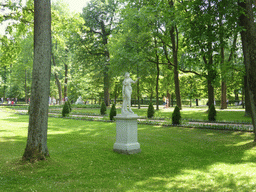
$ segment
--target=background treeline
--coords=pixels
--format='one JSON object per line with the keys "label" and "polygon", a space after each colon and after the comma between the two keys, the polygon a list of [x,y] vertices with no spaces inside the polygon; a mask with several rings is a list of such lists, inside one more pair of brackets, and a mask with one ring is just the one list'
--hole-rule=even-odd
{"label": "background treeline", "polygon": [[[227,108],[227,100],[231,102],[247,101],[246,93],[245,68],[243,61],[243,54],[240,33],[243,29],[239,24],[239,17],[242,11],[238,4],[237,0],[206,0],[184,0],[180,1],[174,0],[91,0],[89,4],[84,8],[82,13],[71,13],[65,4],[61,1],[52,4],[52,53],[51,86],[50,96],[61,101],[66,97],[75,102],[79,96],[93,104],[104,101],[107,107],[112,102],[119,101],[122,97],[122,82],[124,73],[129,70],[133,79],[142,77],[133,88],[133,100],[138,106],[152,102],[158,106],[163,104],[163,97],[169,98],[169,105],[173,100],[182,110],[182,105],[188,105],[198,99],[209,106],[216,101],[223,109]],[[0,18],[0,22],[10,22],[5,34],[1,35],[0,48],[0,97],[9,98],[16,98],[27,102],[29,98],[32,79],[33,53],[33,0],[28,0],[25,5],[18,1],[7,1],[1,3],[1,8],[5,12]]]}

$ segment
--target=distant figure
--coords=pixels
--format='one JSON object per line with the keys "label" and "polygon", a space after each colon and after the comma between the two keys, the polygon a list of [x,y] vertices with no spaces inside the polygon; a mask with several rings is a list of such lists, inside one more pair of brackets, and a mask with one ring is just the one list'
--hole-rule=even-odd
{"label": "distant figure", "polygon": [[[123,86],[122,90],[123,96],[123,103],[122,108],[121,110],[122,114],[132,113],[132,114],[134,113],[131,109],[131,100],[132,90],[131,83],[135,83],[137,82],[139,78],[138,77],[136,81],[133,81],[130,77],[130,75],[127,71],[125,74],[125,78],[123,82]],[[129,108],[128,110],[127,108],[127,104]]]}

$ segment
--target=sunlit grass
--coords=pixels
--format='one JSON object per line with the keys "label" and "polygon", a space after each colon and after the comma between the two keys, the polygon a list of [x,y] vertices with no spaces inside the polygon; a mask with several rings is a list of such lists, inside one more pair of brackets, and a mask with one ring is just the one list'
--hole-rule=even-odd
{"label": "sunlit grass", "polygon": [[100,191],[252,191],[256,189],[256,150],[253,133],[181,128],[171,127],[167,128],[159,126],[138,125],[138,140],[141,146],[142,153],[134,155],[122,155],[113,152],[113,145],[115,141],[115,123],[95,122],[56,118],[49,118],[48,139],[48,146],[51,156],[45,161],[32,164],[20,162],[26,143],[28,120],[28,115],[15,115],[11,113],[0,113],[0,191]]}
{"label": "sunlit grass", "polygon": [[[224,122],[247,123],[251,123],[251,118],[246,116],[245,117],[245,113],[243,109],[233,109],[221,110],[217,107],[216,106],[217,111],[217,115],[216,120],[220,122]],[[208,121],[208,114],[207,110],[208,108],[204,106],[200,107],[184,107],[181,111],[181,115],[183,122],[187,120],[200,121]],[[76,108],[76,105],[72,105],[72,111],[69,115],[74,115],[97,116],[101,116],[100,113],[100,108],[95,108],[95,106],[91,108],[90,108],[88,104],[87,108]],[[161,107],[160,110],[155,110],[155,113],[154,118],[159,119],[163,119],[167,120],[167,121],[171,119],[174,108],[173,107],[165,109],[166,108]],[[137,107],[133,107],[132,110],[139,116],[143,117],[147,117],[147,107],[143,107],[140,109],[135,108]],[[57,106],[51,106],[49,109],[49,113],[55,113],[61,115],[62,108]],[[6,108],[1,108],[6,110],[12,111],[11,109],[21,110],[25,110],[19,106],[9,106],[8,109]],[[106,114],[103,119],[108,120],[109,119],[110,107],[108,107],[107,110]],[[117,114],[121,114],[121,105],[117,105]]]}

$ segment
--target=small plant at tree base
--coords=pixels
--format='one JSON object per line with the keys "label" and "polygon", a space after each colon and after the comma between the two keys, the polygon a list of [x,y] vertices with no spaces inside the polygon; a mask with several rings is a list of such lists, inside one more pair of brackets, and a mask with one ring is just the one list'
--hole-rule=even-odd
{"label": "small plant at tree base", "polygon": [[208,114],[208,120],[211,121],[215,121],[216,119],[216,112],[214,104],[213,103],[210,107]]}
{"label": "small plant at tree base", "polygon": [[116,109],[115,104],[113,104],[110,111],[110,120],[114,120],[114,116],[116,116]]}
{"label": "small plant at tree base", "polygon": [[177,106],[176,106],[173,113],[172,114],[172,124],[175,125],[179,125],[180,123],[181,118],[180,111],[179,107]]}
{"label": "small plant at tree base", "polygon": [[105,102],[103,102],[101,103],[101,107],[100,111],[101,115],[105,115],[106,113],[106,107]]}
{"label": "small plant at tree base", "polygon": [[147,116],[149,118],[155,117],[154,116],[154,111],[155,113],[153,105],[151,102],[148,107]]}
{"label": "small plant at tree base", "polygon": [[62,117],[64,117],[68,116],[70,112],[70,108],[68,102],[65,102],[64,106],[63,107],[62,113]]}

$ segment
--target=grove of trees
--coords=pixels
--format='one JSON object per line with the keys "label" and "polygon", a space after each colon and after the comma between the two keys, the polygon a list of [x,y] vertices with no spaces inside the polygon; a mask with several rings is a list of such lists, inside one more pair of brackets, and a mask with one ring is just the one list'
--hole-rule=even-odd
{"label": "grove of trees", "polygon": [[[175,101],[180,110],[185,100],[206,99],[209,106],[218,100],[222,109],[227,109],[227,101],[237,101],[242,100],[245,104],[247,114],[252,115],[254,127],[256,126],[256,42],[255,15],[256,2],[252,0],[121,0],[91,0],[81,14],[70,12],[65,4],[60,1],[51,5],[51,52],[50,97],[54,97],[61,103],[64,97],[68,97],[70,101],[74,101],[80,96],[92,103],[99,103],[104,100],[106,107],[122,98],[121,84],[124,73],[128,71],[135,77],[141,77],[134,88],[132,96],[139,108],[143,100],[147,99],[154,102],[158,109],[164,96]],[[34,8],[34,1],[28,0],[25,5],[20,1],[6,1],[1,2],[1,8],[5,12],[0,17],[0,22],[9,22],[7,29],[0,39],[0,97],[9,98],[18,98],[27,102],[29,97],[33,97],[32,81],[35,77],[32,73],[33,58],[37,57],[33,48],[37,43],[33,41],[34,27],[34,16],[36,12]]]}

